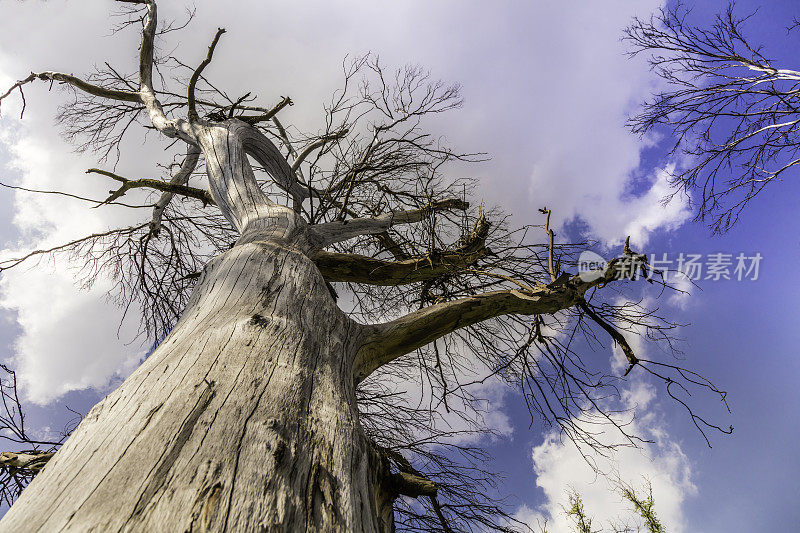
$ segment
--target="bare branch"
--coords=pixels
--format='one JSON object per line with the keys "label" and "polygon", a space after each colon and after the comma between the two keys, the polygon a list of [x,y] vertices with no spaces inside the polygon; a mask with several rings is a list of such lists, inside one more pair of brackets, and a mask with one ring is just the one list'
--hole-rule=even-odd
{"label": "bare branch", "polygon": [[583,294],[590,288],[614,279],[615,270],[613,262],[591,282],[583,281],[580,276],[565,276],[546,286],[531,290],[505,290],[489,292],[457,300],[435,304],[392,321],[371,327],[371,331],[357,355],[355,367],[356,382],[361,381],[379,367],[403,355],[423,346],[448,333],[494,317],[510,314],[532,315],[551,314],[576,305],[583,299]]}
{"label": "bare branch", "polygon": [[328,282],[344,282],[374,285],[393,286],[430,280],[458,272],[490,253],[487,248],[482,248],[470,253],[447,252],[424,257],[399,261],[387,261],[354,254],[347,254],[323,251],[314,252],[312,259]]}
{"label": "bare branch", "polygon": [[436,484],[414,468],[408,460],[396,451],[381,446],[377,446],[380,453],[397,465],[400,471],[391,476],[390,486],[400,494],[415,498],[423,495],[428,497],[440,522],[442,528],[445,533],[452,533],[453,531],[444,515],[442,508],[437,498],[438,488]]}
{"label": "bare branch", "polygon": [[54,455],[54,453],[72,431],[81,417],[69,421],[59,437],[34,437],[28,432],[25,415],[18,391],[16,373],[4,364],[0,364],[0,386],[0,441],[13,449],[0,453],[0,501],[10,506],[22,491]]}
{"label": "bare branch", "polygon": [[[198,163],[200,151],[196,146],[191,145],[187,145],[187,154],[179,170],[170,181],[170,185],[185,186]],[[160,229],[162,216],[166,207],[172,199],[174,192],[164,192],[156,203],[154,207],[152,218],[150,224],[150,230],[152,234],[157,236]],[[206,193],[207,198],[203,200],[205,204],[209,198],[213,199],[207,191],[202,191]]]}
{"label": "bare branch", "polygon": [[188,86],[188,118],[190,122],[195,121],[199,118],[196,108],[195,92],[197,82],[203,71],[210,63],[212,59],[214,51],[220,38],[225,32],[225,28],[219,28],[212,41],[206,57],[197,68],[190,79]]}
{"label": "bare branch", "polygon": [[26,469],[36,473],[40,470],[55,453],[35,452],[2,452],[0,455],[0,468]]}
{"label": "bare branch", "polygon": [[424,208],[388,213],[374,217],[357,218],[344,221],[337,221],[316,225],[311,229],[320,247],[324,247],[334,243],[343,241],[357,236],[383,233],[394,225],[416,223],[427,217],[436,210],[466,210],[470,204],[459,199],[448,199],[429,203]]}
{"label": "bare branch", "polygon": [[291,167],[293,171],[297,171],[304,160],[315,150],[334,140],[340,139],[347,135],[348,129],[345,128],[337,132],[329,135],[324,135],[304,148],[297,156],[292,163]]}
{"label": "bare branch", "polygon": [[260,122],[265,122],[274,119],[278,112],[282,110],[284,107],[294,105],[290,97],[283,97],[280,102],[268,111],[260,115],[250,116],[245,115],[237,117],[241,120],[250,124],[256,124]]}
{"label": "bare branch", "polygon": [[6,270],[18,265],[27,260],[35,256],[51,254],[60,250],[69,248],[81,243],[103,237],[121,233],[132,233],[148,225],[146,223],[138,226],[133,226],[126,228],[116,229],[98,233],[92,234],[88,236],[73,240],[61,245],[46,249],[35,250],[19,258],[7,259],[0,261],[0,271]]}
{"label": "bare branch", "polygon": [[20,92],[23,102],[20,118],[22,118],[25,108],[25,99],[22,87],[26,84],[30,83],[38,79],[43,81],[58,82],[70,85],[90,95],[122,101],[141,103],[140,95],[136,92],[115,90],[99,86],[85,81],[72,75],[56,72],[46,71],[38,73],[32,73],[26,78],[18,81],[14,84],[2,95],[0,95],[0,103],[16,89]]}
{"label": "bare branch", "polygon": [[140,95],[134,92],[115,90],[109,89],[92,84],[71,75],[49,71],[36,74],[37,79],[52,81],[56,81],[68,84],[90,95],[116,100],[130,102],[141,102]]}
{"label": "bare branch", "polygon": [[632,349],[623,335],[599,316],[589,305],[585,300],[580,300],[578,305],[591,319],[605,330],[614,340],[620,347],[625,355],[629,363],[629,367],[624,374],[627,375],[639,361]]}
{"label": "bare branch", "polygon": [[245,152],[256,160],[269,175],[277,185],[291,196],[294,202],[298,204],[311,193],[301,184],[281,153],[269,139],[254,126],[242,124],[241,137]]}
{"label": "bare branch", "polygon": [[132,180],[121,176],[112,172],[94,168],[86,170],[87,173],[94,173],[104,175],[122,183],[121,187],[115,191],[110,191],[111,195],[104,203],[112,202],[125,194],[128,190],[136,188],[149,188],[168,193],[177,194],[197,199],[201,201],[205,205],[217,205],[209,192],[205,190],[150,178],[141,178]]}
{"label": "bare branch", "polygon": [[153,125],[156,129],[168,137],[178,137],[187,142],[195,144],[195,139],[187,122],[181,119],[171,120],[166,117],[161,103],[156,96],[153,86],[152,79],[154,52],[154,41],[157,30],[157,8],[154,0],[116,0],[131,3],[142,4],[146,5],[147,13],[145,17],[140,48],[139,73],[140,86],[139,93],[141,101],[147,110]]}
{"label": "bare branch", "polygon": [[0,107],[2,104],[2,100],[10,95],[15,89],[19,90],[22,100],[23,105],[20,114],[20,119],[23,117],[26,105],[24,93],[22,87],[26,84],[31,82],[38,76],[34,73],[31,73],[26,79],[19,80],[8,89],[4,94],[0,95]]}
{"label": "bare branch", "polygon": [[800,72],[774,65],[757,47],[748,42],[744,34],[744,25],[754,14],[740,18],[735,15],[733,2],[708,28],[693,26],[687,20],[691,11],[679,2],[661,10],[648,20],[635,19],[625,31],[625,39],[632,47],[631,55],[647,54],[651,69],[666,82],[666,89],[655,94],[628,123],[635,133],[644,134],[663,124],[675,134],[671,154],[685,153],[689,156],[680,158],[687,168],[677,168],[670,177],[675,192],[663,200],[668,201],[676,194],[684,194],[688,200],[699,197],[697,220],[707,220],[714,233],[724,232],[736,223],[744,207],[769,184],[776,181],[799,163],[800,108],[796,104],[800,89]]}
{"label": "bare branch", "polygon": [[545,230],[548,236],[548,272],[549,272],[551,281],[556,281],[558,274],[554,265],[554,256],[553,258],[555,233],[550,227],[550,222],[551,212],[552,211],[545,207],[538,210],[542,213],[546,215]]}
{"label": "bare branch", "polygon": [[[432,280],[459,272],[492,253],[485,245],[490,225],[481,213],[472,232],[461,240],[453,250],[447,251],[432,250],[423,256],[392,261],[387,261],[355,254],[336,253],[319,250],[313,253],[312,257],[323,275],[330,282],[345,282],[389,286],[399,285]],[[422,211],[431,211],[446,206],[457,208],[467,208],[466,204],[459,200],[447,200],[434,207],[430,205],[420,210],[404,212],[400,218],[407,223],[415,221]],[[347,223],[354,223],[357,219]]]}
{"label": "bare branch", "polygon": [[10,185],[0,182],[0,187],[8,188],[14,190],[39,194],[48,194],[62,196],[79,200],[96,204],[95,207],[102,205],[116,205],[131,208],[146,208],[153,207],[153,204],[134,205],[117,202],[106,202],[68,193],[61,191],[56,191],[32,189],[19,186]]}

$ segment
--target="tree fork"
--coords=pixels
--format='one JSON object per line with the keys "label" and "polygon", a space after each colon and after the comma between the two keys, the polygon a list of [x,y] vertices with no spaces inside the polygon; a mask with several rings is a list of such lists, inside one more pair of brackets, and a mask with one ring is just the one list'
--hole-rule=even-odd
{"label": "tree fork", "polygon": [[[292,102],[286,97],[274,109],[247,108],[264,115],[232,117],[246,96],[228,105],[209,104],[219,112],[200,118],[194,92],[222,32],[217,34],[180,103],[164,102],[168,110],[188,106],[188,118],[168,118],[159,99],[152,82],[153,57],[157,23],[155,0],[119,0],[144,6],[138,90],[119,93],[65,75],[49,76],[96,97],[142,103],[157,131],[187,144],[184,162],[172,181],[133,180],[102,172],[123,184],[115,195],[143,185],[163,192],[148,223],[89,237],[3,263],[12,267],[26,259],[117,234],[133,235],[148,227],[147,243],[164,220],[173,226],[181,218],[164,212],[172,194],[185,194],[215,204],[231,228],[217,225],[216,250],[227,250],[208,262],[206,249],[164,276],[158,289],[172,290],[187,279],[198,279],[178,322],[166,321],[169,334],[122,386],[96,405],[3,518],[0,531],[338,531],[374,533],[394,530],[393,503],[399,494],[429,498],[434,510],[427,515],[449,532],[448,515],[454,525],[472,524],[460,510],[487,500],[476,491],[465,497],[451,490],[455,483],[418,472],[399,452],[388,460],[367,436],[376,434],[355,401],[358,384],[379,368],[454,331],[507,315],[535,315],[536,340],[543,341],[541,316],[578,306],[616,339],[612,325],[585,303],[585,292],[618,278],[615,266],[636,257],[628,248],[590,281],[560,271],[550,224],[547,272],[535,267],[536,255],[522,260],[517,253],[531,248],[513,244],[492,266],[475,264],[492,253],[486,245],[490,227],[481,210],[471,231],[466,218],[444,213],[469,208],[449,186],[426,193],[437,178],[436,169],[446,161],[469,159],[439,146],[409,123],[405,134],[391,128],[455,106],[456,91],[433,84],[419,107],[388,111],[399,118],[373,126],[373,140],[360,149],[355,139],[335,158],[336,166],[353,157],[323,188],[315,189],[299,168],[314,150],[331,154],[327,143],[339,143],[356,122],[331,129],[298,154],[274,114]],[[438,302],[386,323],[362,325],[337,308],[329,280],[392,286],[413,282],[433,283],[457,277],[467,280],[457,299]],[[272,118],[295,160],[294,167],[255,124]],[[394,225],[431,221],[417,242],[406,232],[398,243],[388,233]],[[202,154],[209,182],[208,192],[185,185]],[[330,252],[327,245],[347,252],[366,249],[344,243],[363,236],[358,245],[377,240],[382,247],[359,254]],[[254,158],[278,190],[263,191],[248,158]],[[38,468],[45,458],[8,457],[10,467]],[[564,413],[550,411],[557,420],[573,417],[571,397],[557,397]],[[446,235],[465,235],[451,250],[438,250]],[[380,180],[413,179],[412,185],[395,191]],[[554,362],[557,379],[576,380],[563,363]],[[458,233],[441,230],[443,220],[459,219]],[[427,79],[410,71],[405,92]],[[13,86],[7,94],[42,76],[32,75]],[[395,262],[367,256],[389,252]],[[490,508],[498,516],[514,520],[499,507]],[[291,207],[276,202],[285,192]],[[182,299],[192,284],[177,288]],[[303,217],[305,200],[309,200],[308,222]],[[549,275],[549,284],[537,282],[541,274]],[[147,276],[142,265],[137,283]],[[712,385],[689,380],[717,392]],[[496,363],[506,357],[493,352]]]}

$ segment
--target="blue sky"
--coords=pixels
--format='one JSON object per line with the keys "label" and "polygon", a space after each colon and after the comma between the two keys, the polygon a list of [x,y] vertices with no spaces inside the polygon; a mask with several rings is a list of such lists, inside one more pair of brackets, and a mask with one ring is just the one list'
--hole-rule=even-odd
{"label": "blue sky", "polygon": [[[622,0],[492,4],[477,1],[407,2],[386,6],[354,0],[337,3],[226,2],[198,1],[193,31],[174,43],[185,57],[200,58],[218,24],[229,30],[208,73],[236,94],[254,88],[268,103],[287,93],[296,102],[283,119],[314,130],[324,101],[340,81],[340,65],[344,56],[374,51],[389,65],[416,63],[430,69],[435,77],[462,83],[465,108],[441,119],[436,127],[458,148],[488,152],[492,160],[465,171],[482,179],[481,192],[488,204],[501,204],[521,223],[538,223],[537,207],[552,207],[556,223],[575,233],[579,227],[614,250],[628,234],[641,251],[658,254],[760,253],[763,257],[758,281],[701,282],[690,298],[679,302],[657,301],[669,318],[691,325],[681,329],[687,366],[703,373],[728,392],[731,416],[711,397],[696,397],[694,406],[714,421],[736,427],[733,436],[711,435],[713,449],[709,449],[682,409],[633,374],[626,390],[641,407],[640,428],[658,444],[618,456],[615,468],[632,481],[648,475],[670,531],[791,531],[800,521],[796,475],[800,468],[796,450],[800,429],[794,410],[799,403],[796,319],[800,314],[794,271],[800,263],[800,238],[793,223],[800,186],[791,174],[764,191],[727,235],[713,237],[680,201],[661,208],[659,201],[665,191],[662,170],[673,163],[666,154],[667,137],[636,138],[624,128],[625,117],[659,84],[642,61],[625,58],[620,32],[634,14],[644,16],[663,4],[657,0],[630,2]],[[135,324],[125,323],[116,335],[121,314],[102,299],[102,282],[91,293],[74,290],[67,265],[57,264],[54,269],[7,274],[0,282],[0,347],[21,374],[30,403],[29,424],[58,431],[67,416],[65,405],[84,412],[134,368],[147,349],[128,342]],[[82,74],[104,60],[131,65],[137,44],[135,34],[109,35],[109,1],[49,2],[0,2],[0,86],[6,86],[31,70],[55,69]],[[597,481],[568,445],[552,440],[545,429],[533,424],[515,393],[492,390],[490,408],[505,436],[486,444],[507,477],[502,489],[516,497],[522,518],[549,518],[554,532],[564,530],[559,507],[569,485],[585,493],[587,509],[601,520],[625,510],[601,479]],[[17,122],[10,104],[0,120],[0,181],[100,195],[108,185],[82,174],[95,160],[72,151],[52,126],[55,108],[64,94],[38,87],[28,91],[25,121]],[[0,193],[0,245],[9,250],[65,240],[126,219],[60,200],[56,202]],[[800,11],[791,1],[770,1],[747,25],[747,35],[781,65],[797,69],[798,34],[787,37],[784,29]],[[150,174],[157,159],[156,144],[130,145],[136,156],[123,156],[118,169],[125,175]],[[702,23],[727,6],[724,1],[693,2],[692,19]],[[737,2],[737,10],[744,14],[760,6],[756,1]],[[612,364],[609,350],[594,354]]]}

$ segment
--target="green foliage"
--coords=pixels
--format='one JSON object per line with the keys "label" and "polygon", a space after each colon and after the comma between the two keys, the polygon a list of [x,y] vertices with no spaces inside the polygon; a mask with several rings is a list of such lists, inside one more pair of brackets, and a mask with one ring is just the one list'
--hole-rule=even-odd
{"label": "green foliage", "polygon": [[654,510],[655,504],[651,484],[647,483],[647,496],[643,498],[637,494],[634,488],[629,485],[620,483],[620,490],[624,498],[632,504],[634,508],[644,520],[649,532],[650,533],[665,533],[666,530],[657,517]]}
{"label": "green foliage", "polygon": [[570,507],[566,512],[566,514],[574,519],[575,523],[574,528],[577,533],[593,533],[591,526],[592,520],[586,516],[581,496],[577,492],[573,491],[569,493],[569,503]]}
{"label": "green foliage", "polygon": [[[615,487],[619,493],[626,501],[632,505],[632,509],[643,522],[643,526],[636,526],[632,527],[627,520],[624,525],[610,523],[610,531],[617,533],[666,533],[666,529],[657,517],[655,510],[655,502],[651,484],[647,482],[645,490],[640,492],[631,485],[618,480]],[[582,498],[578,492],[571,490],[568,494],[568,507],[564,507],[565,514],[572,519],[572,530],[576,533],[602,533],[604,529],[592,529],[592,519],[586,512]],[[540,533],[548,533],[543,528]]]}

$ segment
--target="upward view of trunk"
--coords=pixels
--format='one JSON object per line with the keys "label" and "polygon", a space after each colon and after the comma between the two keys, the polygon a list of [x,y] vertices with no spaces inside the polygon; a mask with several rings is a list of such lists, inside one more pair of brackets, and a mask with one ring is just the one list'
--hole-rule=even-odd
{"label": "upward view of trunk", "polygon": [[251,137],[253,129],[235,120],[219,126],[200,128],[198,139],[205,156],[215,201],[243,235],[237,245],[208,264],[178,325],[145,362],[121,386],[92,409],[68,441],[22,495],[0,524],[1,531],[164,531],[187,532],[224,531],[391,531],[392,527],[391,497],[382,487],[381,463],[360,428],[354,393],[353,364],[362,329],[338,309],[316,265],[308,258],[308,231],[291,210],[272,204],[258,188],[244,150],[275,174],[287,164],[268,141]]}
{"label": "upward view of trunk", "polygon": [[[275,146],[257,129],[235,118],[216,123],[197,121],[185,127],[192,140],[191,149],[204,155],[213,201],[240,235],[236,245],[206,265],[179,322],[147,360],[118,389],[96,405],[0,522],[0,531],[148,531],[204,532],[247,531],[316,531],[378,532],[394,530],[392,503],[397,494],[436,496],[436,485],[410,470],[394,474],[363,432],[355,399],[355,384],[383,365],[450,332],[502,314],[550,314],[577,304],[589,288],[609,280],[611,269],[591,281],[568,275],[536,289],[492,291],[430,305],[384,324],[358,325],[337,307],[325,280],[362,280],[383,271],[387,280],[439,272],[436,266],[415,258],[392,266],[363,256],[325,252],[324,246],[363,234],[384,231],[388,223],[412,223],[421,219],[424,210],[409,210],[373,218],[331,222],[310,227],[294,210],[271,201],[260,189],[247,156],[252,157],[282,189],[302,202],[302,192],[292,188],[292,170]],[[466,261],[486,248],[467,243],[456,260]]]}
{"label": "upward view of trunk", "polygon": [[[156,0],[117,0],[133,6],[131,21],[142,20],[138,90],[125,78],[118,89],[50,70],[31,74],[0,97],[37,80],[67,84],[85,96],[100,99],[122,114],[146,110],[153,128],[165,137],[186,143],[186,157],[171,180],[129,179],[101,169],[90,169],[122,184],[101,205],[109,205],[131,189],[143,187],[161,191],[149,222],[123,231],[142,248],[123,257],[137,265],[130,291],[158,301],[147,315],[170,333],[123,385],[96,405],[25,490],[0,522],[0,532],[40,531],[119,532],[393,532],[395,497],[427,498],[432,512],[412,519],[451,532],[449,514],[462,529],[490,524],[478,515],[485,511],[507,516],[468,491],[476,478],[445,466],[428,478],[386,440],[379,448],[365,435],[356,402],[356,385],[382,367],[460,329],[508,315],[533,315],[528,341],[508,359],[505,339],[492,348],[495,325],[469,333],[479,340],[462,343],[486,364],[534,381],[543,376],[566,420],[574,416],[574,386],[587,397],[583,383],[551,350],[541,332],[542,316],[577,307],[611,336],[625,354],[631,368],[640,363],[622,334],[595,312],[584,297],[588,291],[633,274],[643,258],[625,245],[624,254],[587,276],[563,273],[554,257],[554,233],[545,222],[549,240],[546,271],[529,246],[504,229],[490,241],[505,249],[499,254],[489,248],[490,224],[480,207],[472,225],[466,212],[470,204],[449,186],[440,189],[438,167],[448,161],[471,161],[471,155],[454,153],[419,128],[422,116],[453,108],[460,103],[456,89],[429,82],[419,69],[406,69],[390,98],[378,63],[365,65],[383,80],[380,95],[366,94],[366,82],[359,85],[360,99],[382,118],[379,124],[346,97],[328,111],[328,131],[297,152],[275,114],[292,101],[286,96],[272,109],[250,106],[240,115],[236,110],[251,94],[224,105],[195,99],[196,86],[224,30],[219,28],[205,57],[186,84],[186,118],[174,117],[183,107],[178,94],[153,89],[153,63],[158,26]],[[206,226],[227,235],[218,218],[167,210],[176,193],[214,205],[238,234],[238,242],[205,265],[177,324],[160,318],[158,305],[175,292],[172,283],[189,279],[204,254],[182,246]],[[330,282],[407,288],[397,311],[419,297],[420,307],[385,323],[358,324],[337,307]],[[151,241],[168,256],[155,292],[146,283]],[[534,341],[546,345],[555,373],[532,372],[528,350]],[[187,184],[202,154],[211,192]],[[325,150],[334,160],[332,173],[307,160],[307,178],[300,164],[315,151],[317,162]],[[285,157],[262,132],[272,119],[288,152]],[[427,221],[417,240],[407,238],[414,230],[399,232],[403,245],[388,230]],[[417,433],[414,418],[399,417],[394,433]],[[361,126],[370,121],[371,141],[344,137]],[[188,219],[203,221],[187,232],[168,229]],[[39,254],[68,248],[59,247],[0,264],[0,271]],[[288,207],[271,200],[261,187],[289,198]],[[269,178],[259,183],[248,158],[253,158]],[[436,359],[444,399],[448,389],[437,348]],[[332,117],[340,112],[349,118],[334,131]],[[511,333],[521,325],[515,321],[496,330]],[[457,233],[460,237],[454,245],[438,246]],[[182,305],[185,285],[177,287]],[[156,95],[168,96],[163,107]]]}

